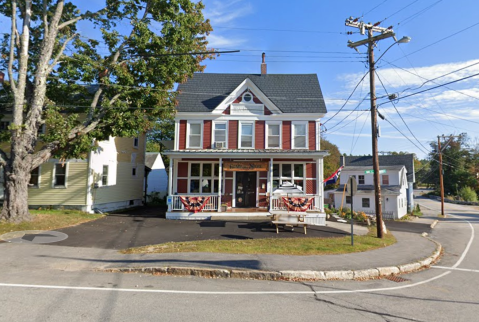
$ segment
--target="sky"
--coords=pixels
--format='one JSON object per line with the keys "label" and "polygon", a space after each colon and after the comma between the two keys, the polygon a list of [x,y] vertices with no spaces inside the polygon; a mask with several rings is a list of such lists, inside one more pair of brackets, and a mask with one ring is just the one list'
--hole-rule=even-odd
{"label": "sky", "polygon": [[[438,135],[455,135],[467,133],[472,142],[479,142],[479,76],[473,76],[479,73],[479,15],[479,2],[475,0],[385,0],[357,1],[305,0],[205,0],[204,16],[209,19],[214,30],[209,36],[209,48],[219,50],[241,50],[233,54],[222,54],[215,59],[203,61],[206,73],[260,73],[261,53],[265,51],[268,74],[317,74],[328,111],[323,119],[322,136],[339,147],[341,153],[356,155],[371,155],[371,131],[368,66],[365,46],[358,47],[359,53],[346,46],[349,40],[355,42],[368,37],[359,33],[357,29],[345,26],[345,20],[350,16],[366,23],[379,23],[380,27],[391,27],[398,39],[407,36],[412,40],[405,44],[395,44],[392,38],[380,40],[374,50],[377,61],[376,91],[378,110],[385,119],[379,119],[380,133],[379,152],[413,152],[421,159],[426,157],[431,149],[430,143],[437,140]],[[83,9],[98,10],[105,1],[93,0],[72,1]],[[96,39],[99,32],[87,24],[82,24],[79,29],[82,36]],[[398,98],[391,101],[387,97],[393,94]]]}
{"label": "sky", "polygon": [[[241,50],[236,54],[222,54],[216,60],[206,61],[206,73],[260,73],[261,52],[266,52],[268,74],[307,73],[317,74],[326,102],[328,112],[323,120],[323,136],[339,147],[341,153],[360,155],[372,154],[369,88],[369,75],[361,80],[368,70],[366,46],[358,47],[360,54],[346,46],[349,40],[354,42],[368,37],[359,33],[357,29],[345,26],[345,18],[354,17],[366,23],[379,23],[380,27],[392,27],[398,39],[407,36],[412,40],[405,44],[395,44],[392,38],[380,40],[374,50],[377,61],[376,91],[378,110],[386,119],[380,120],[379,152],[401,151],[414,153],[420,158],[425,158],[431,149],[430,142],[437,141],[437,135],[455,135],[467,133],[472,142],[479,137],[479,76],[468,77],[479,73],[479,43],[476,38],[479,33],[479,2],[471,0],[428,0],[316,1],[300,0],[296,1],[248,0],[205,0],[205,17],[210,19],[214,30],[209,37],[209,47],[221,50]],[[391,102],[387,97],[394,93],[398,97]]]}

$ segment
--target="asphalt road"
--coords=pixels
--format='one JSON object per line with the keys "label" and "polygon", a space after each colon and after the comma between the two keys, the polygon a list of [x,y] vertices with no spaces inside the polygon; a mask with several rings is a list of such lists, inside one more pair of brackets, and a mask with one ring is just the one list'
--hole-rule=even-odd
{"label": "asphalt road", "polygon": [[[477,321],[479,310],[477,291],[479,284],[479,241],[477,237],[479,211],[470,207],[447,205],[445,211],[455,215],[442,220],[430,234],[432,238],[443,244],[445,250],[443,258],[432,269],[403,276],[401,280],[392,280],[308,282],[272,282],[249,280],[188,278],[143,275],[139,274],[113,274],[90,271],[75,267],[44,267],[43,263],[25,262],[20,258],[6,262],[1,258],[2,249],[8,245],[0,245],[0,263],[2,270],[0,277],[0,304],[0,321],[216,321],[420,321]],[[430,214],[437,212],[439,203],[428,200],[420,200],[420,205],[430,209]]]}
{"label": "asphalt road", "polygon": [[161,211],[149,208],[140,208],[123,214],[112,214],[97,220],[72,227],[61,229],[57,231],[67,234],[68,238],[63,241],[48,245],[58,246],[89,247],[107,249],[120,249],[172,242],[218,239],[244,239],[271,238],[340,237],[349,236],[348,232],[330,227],[312,226],[307,227],[307,236],[303,232],[302,227],[296,227],[293,231],[289,228],[282,230],[277,234],[275,228],[268,219],[243,221],[239,220],[235,221],[208,220],[204,221],[167,220],[160,217]]}

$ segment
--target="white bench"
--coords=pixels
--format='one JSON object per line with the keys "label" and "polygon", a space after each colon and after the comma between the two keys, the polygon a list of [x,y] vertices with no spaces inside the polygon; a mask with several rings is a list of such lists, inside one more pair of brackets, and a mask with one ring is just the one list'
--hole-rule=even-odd
{"label": "white bench", "polygon": [[307,228],[308,224],[305,221],[306,212],[297,212],[279,211],[271,212],[272,216],[271,219],[273,224],[275,224],[277,234],[279,234],[279,225],[290,226],[290,227],[299,226],[303,226],[305,236],[307,233]]}

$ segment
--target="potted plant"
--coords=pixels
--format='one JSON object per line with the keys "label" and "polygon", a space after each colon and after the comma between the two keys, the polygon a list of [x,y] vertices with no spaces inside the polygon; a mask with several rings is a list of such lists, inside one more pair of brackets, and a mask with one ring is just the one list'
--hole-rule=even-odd
{"label": "potted plant", "polygon": [[221,206],[221,212],[226,212],[228,207],[228,204],[226,203],[222,203]]}

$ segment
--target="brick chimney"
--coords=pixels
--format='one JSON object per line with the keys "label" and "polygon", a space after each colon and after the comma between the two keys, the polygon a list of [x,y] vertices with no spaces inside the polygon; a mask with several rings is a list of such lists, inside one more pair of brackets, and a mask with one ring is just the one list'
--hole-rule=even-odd
{"label": "brick chimney", "polygon": [[266,75],[267,73],[267,66],[265,62],[265,53],[262,53],[262,57],[261,72],[262,75]]}

